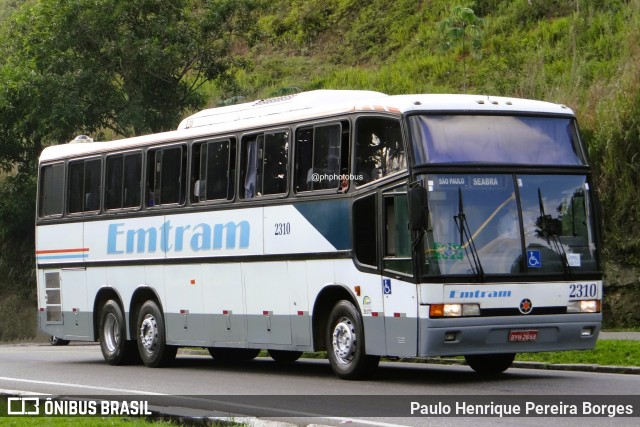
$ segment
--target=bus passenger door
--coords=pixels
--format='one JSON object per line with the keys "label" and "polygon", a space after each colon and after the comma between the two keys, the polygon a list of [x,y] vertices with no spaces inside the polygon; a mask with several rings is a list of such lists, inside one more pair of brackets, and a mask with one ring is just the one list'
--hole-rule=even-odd
{"label": "bus passenger door", "polygon": [[383,219],[382,223],[383,251],[383,267],[382,284],[384,305],[387,354],[393,356],[416,356],[417,352],[418,327],[417,308],[417,288],[413,280],[413,268],[411,244],[411,233],[408,226],[409,222],[407,192],[407,186],[403,185],[384,191],[382,199],[382,209]]}

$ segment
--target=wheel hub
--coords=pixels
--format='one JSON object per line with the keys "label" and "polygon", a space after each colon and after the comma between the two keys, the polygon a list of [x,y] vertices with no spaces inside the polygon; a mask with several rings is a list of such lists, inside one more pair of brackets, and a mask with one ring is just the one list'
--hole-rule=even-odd
{"label": "wheel hub", "polygon": [[145,349],[151,351],[155,346],[157,342],[157,324],[155,318],[150,315],[146,315],[141,324],[140,331],[140,335],[141,341]]}
{"label": "wheel hub", "polygon": [[335,327],[332,336],[333,337],[332,342],[333,351],[338,361],[344,364],[351,362],[355,354],[356,338],[355,330],[351,321],[346,318],[341,318]]}
{"label": "wheel hub", "polygon": [[114,314],[109,312],[105,319],[103,328],[105,343],[107,347],[110,352],[114,352],[117,348],[118,344],[120,340],[120,334],[118,322]]}

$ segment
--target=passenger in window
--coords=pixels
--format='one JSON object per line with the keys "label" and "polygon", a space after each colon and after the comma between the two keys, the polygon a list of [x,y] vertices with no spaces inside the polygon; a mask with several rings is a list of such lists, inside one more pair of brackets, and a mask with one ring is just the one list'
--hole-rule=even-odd
{"label": "passenger in window", "polygon": [[341,170],[340,181],[340,185],[338,191],[338,192],[343,194],[347,192],[349,187],[349,178],[348,171],[345,167]]}

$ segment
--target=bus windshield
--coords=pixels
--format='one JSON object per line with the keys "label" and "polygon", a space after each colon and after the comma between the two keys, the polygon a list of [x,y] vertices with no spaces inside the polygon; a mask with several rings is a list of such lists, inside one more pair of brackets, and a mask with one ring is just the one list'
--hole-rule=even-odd
{"label": "bus windshield", "polygon": [[414,139],[413,148],[416,164],[453,163],[461,164],[469,163],[516,164],[539,165],[560,165],[567,166],[582,165],[586,163],[579,147],[578,135],[574,119],[562,117],[465,115],[416,115],[409,118],[410,127]]}
{"label": "bus windshield", "polygon": [[589,188],[585,175],[466,174],[429,174],[422,177],[428,192],[429,225],[424,241],[425,275],[475,275],[572,274],[598,271],[588,192]]}

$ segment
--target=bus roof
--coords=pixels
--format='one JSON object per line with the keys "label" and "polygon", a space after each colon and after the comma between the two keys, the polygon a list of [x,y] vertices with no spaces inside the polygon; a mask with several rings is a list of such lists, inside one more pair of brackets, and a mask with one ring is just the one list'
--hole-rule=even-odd
{"label": "bus roof", "polygon": [[292,122],[355,112],[375,111],[396,114],[418,112],[519,113],[556,114],[573,116],[573,111],[565,106],[553,103],[516,98],[494,97],[483,95],[423,94],[389,96],[380,92],[352,90],[316,90],[217,108],[205,109],[186,118],[179,124],[178,130],[105,142],[93,142],[71,143],[48,147],[41,153],[40,162],[53,161],[64,158],[87,156],[113,150],[126,150],[148,145],[195,139],[213,134],[226,134],[249,129],[268,126],[276,127]]}

